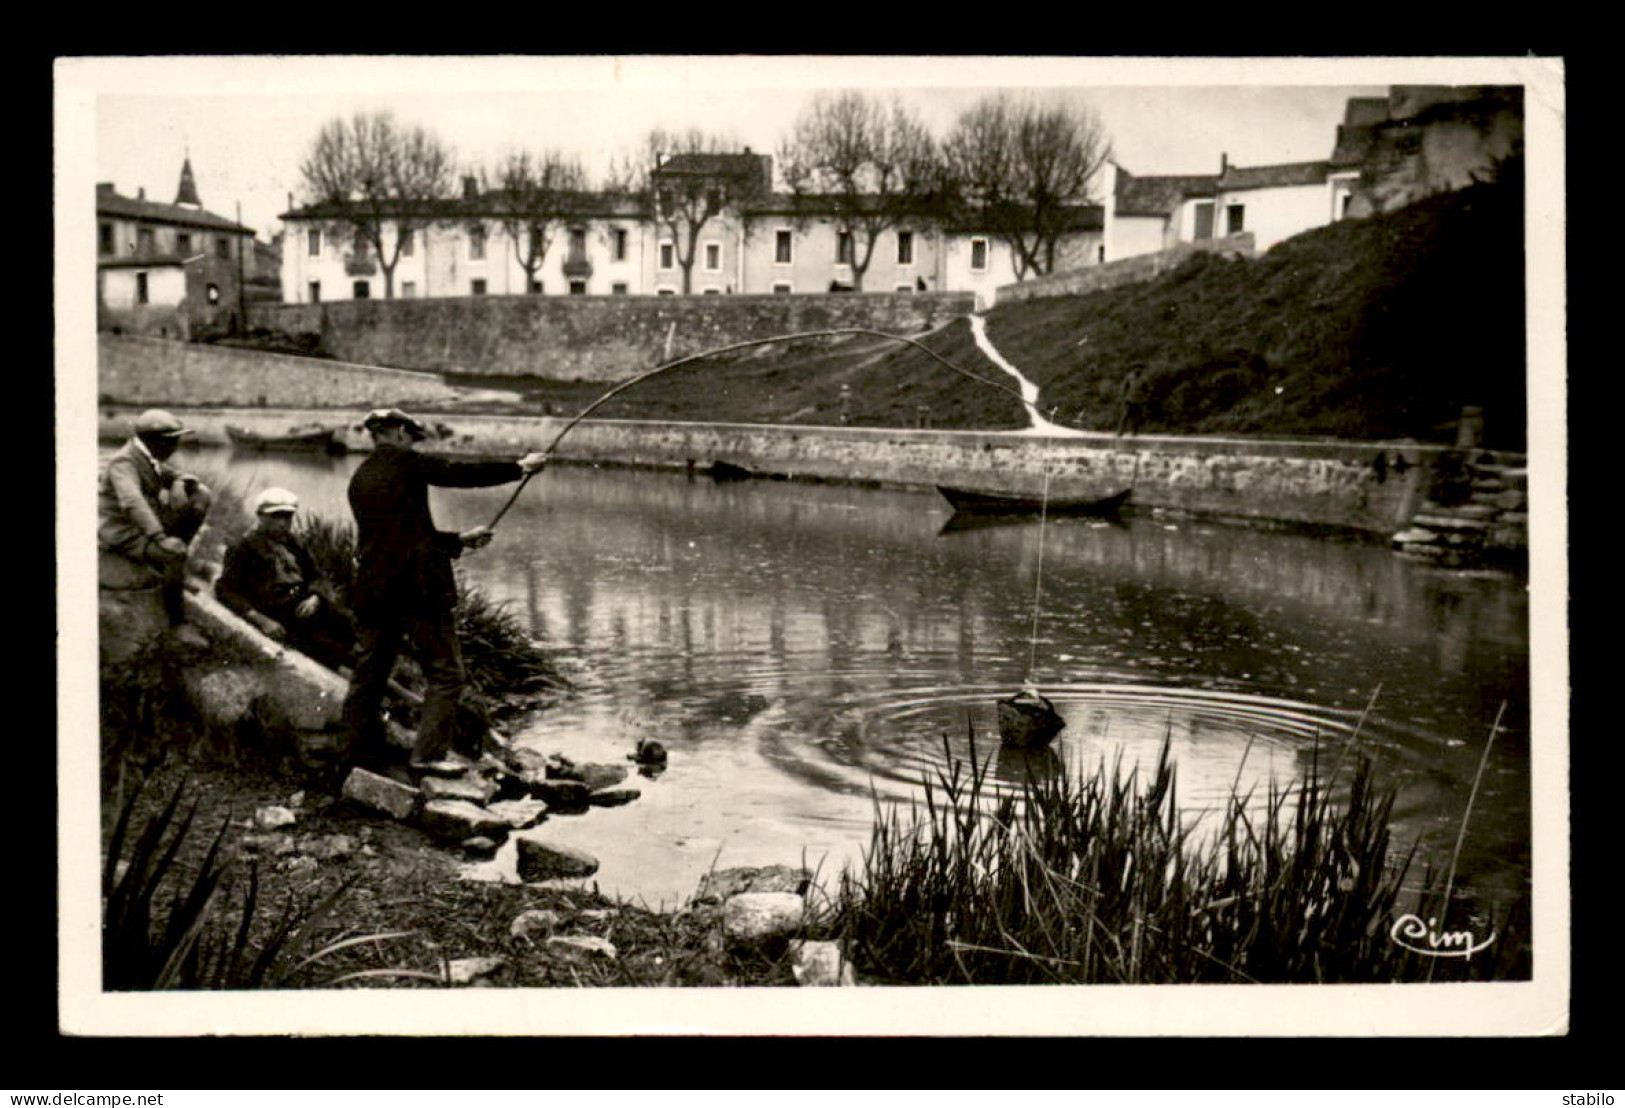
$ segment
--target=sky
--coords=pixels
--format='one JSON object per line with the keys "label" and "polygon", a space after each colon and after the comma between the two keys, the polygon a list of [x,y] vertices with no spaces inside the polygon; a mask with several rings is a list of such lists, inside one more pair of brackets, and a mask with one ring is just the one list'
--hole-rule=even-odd
{"label": "sky", "polygon": [[173,201],[182,163],[189,156],[204,208],[244,222],[268,239],[292,195],[299,201],[299,163],[323,122],[361,110],[391,109],[399,121],[424,125],[452,146],[469,172],[513,150],[555,148],[580,155],[595,174],[615,155],[635,150],[647,130],[700,128],[729,136],[758,152],[772,153],[818,90],[853,87],[901,98],[941,137],[964,108],[995,89],[1030,89],[1089,104],[1099,112],[1119,164],[1138,174],[1217,173],[1221,155],[1242,166],[1327,158],[1349,97],[1385,95],[1389,83],[1485,83],[1512,62],[1474,59],[1149,59],[962,57],[714,57],[420,58],[290,57],[68,59],[58,63],[59,150],[86,154],[73,166],[124,194]]}

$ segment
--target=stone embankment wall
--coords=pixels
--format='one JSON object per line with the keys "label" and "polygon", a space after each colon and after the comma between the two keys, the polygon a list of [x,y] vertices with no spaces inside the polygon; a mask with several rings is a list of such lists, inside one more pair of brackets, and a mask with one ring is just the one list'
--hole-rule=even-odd
{"label": "stone embankment wall", "polygon": [[[1037,496],[1044,490],[1047,473],[1051,498],[1099,497],[1133,485],[1132,507],[1165,509],[1227,519],[1358,530],[1387,537],[1406,526],[1423,501],[1434,463],[1450,451],[1409,443],[1347,443],[1138,436],[1121,439],[1106,434],[1061,438],[975,432],[588,420],[572,429],[556,451],[560,459],[660,467],[704,466],[719,460],[757,472],[801,478],[925,487],[943,484]],[[470,415],[444,417],[453,434],[446,448],[471,452],[513,453],[549,445],[565,421]],[[1495,455],[1505,465],[1522,465],[1522,455]]]}
{"label": "stone embankment wall", "polygon": [[968,293],[631,297],[580,297],[524,296],[342,301],[320,303],[250,306],[250,322],[288,335],[320,334],[324,351],[347,361],[454,373],[610,381],[623,379],[673,358],[744,341],[809,330],[858,327],[907,336],[932,329],[974,310],[974,297]]}
{"label": "stone embankment wall", "polygon": [[1180,244],[1167,250],[1136,256],[1102,264],[1053,274],[999,287],[994,295],[996,304],[1048,297],[1078,295],[1150,280],[1174,269],[1197,253],[1215,253],[1226,257],[1249,258],[1255,254],[1254,239],[1250,232],[1224,238]]}
{"label": "stone embankment wall", "polygon": [[436,374],[332,361],[211,345],[103,334],[98,337],[98,394],[104,401],[137,406],[219,405],[244,407],[355,408],[451,403],[471,397],[471,391],[447,385]]}
{"label": "stone embankment wall", "polygon": [[[1140,436],[1119,439],[1107,434],[1059,438],[987,432],[590,420],[573,427],[555,453],[563,461],[680,469],[723,461],[755,472],[805,479],[929,488],[939,484],[1038,496],[1048,480],[1051,498],[1097,498],[1133,486],[1132,510],[1160,509],[1230,520],[1355,530],[1387,538],[1408,527],[1422,509],[1437,466],[1461,455],[1454,449],[1403,442],[1367,443]],[[427,448],[474,455],[509,456],[549,446],[567,423],[562,418],[445,414],[433,418],[450,435]],[[272,433],[312,421],[338,424],[332,413],[306,409],[199,409],[179,413],[202,443],[226,443],[225,424]],[[135,409],[103,409],[98,430],[105,441],[128,436]],[[356,408],[353,419],[341,423],[344,441],[355,451],[371,448]],[[1482,464],[1522,468],[1524,455],[1478,451]]]}

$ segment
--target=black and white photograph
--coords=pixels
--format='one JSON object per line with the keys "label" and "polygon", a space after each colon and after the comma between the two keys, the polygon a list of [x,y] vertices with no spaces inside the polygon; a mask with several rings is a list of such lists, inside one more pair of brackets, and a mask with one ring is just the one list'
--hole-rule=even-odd
{"label": "black and white photograph", "polygon": [[316,1035],[1560,1036],[1569,1016],[1564,66],[1559,58],[82,56],[55,62],[60,1031],[77,1036]]}

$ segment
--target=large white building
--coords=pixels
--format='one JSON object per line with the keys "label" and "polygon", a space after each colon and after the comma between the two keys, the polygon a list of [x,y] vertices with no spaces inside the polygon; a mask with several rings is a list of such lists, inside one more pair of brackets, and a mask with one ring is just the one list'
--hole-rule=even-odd
{"label": "large white building", "polygon": [[[523,221],[506,215],[504,195],[480,194],[473,179],[465,179],[463,196],[410,210],[419,226],[401,246],[392,276],[393,296],[403,298],[497,295],[676,295],[684,292],[685,258],[692,295],[828,293],[853,289],[866,244],[861,235],[843,230],[833,203],[770,191],[771,158],[746,151],[740,154],[678,155],[656,171],[680,182],[697,177],[732,184],[748,178],[756,181],[703,224],[690,245],[686,225],[676,228],[660,217],[658,184],[654,207],[620,194],[573,195],[566,214],[550,219],[541,267],[528,276],[519,260],[530,251]],[[877,237],[861,282],[865,292],[972,291],[981,305],[991,304],[994,288],[1018,278],[1011,250],[999,236],[970,224],[924,216],[887,227]],[[385,297],[385,268],[373,249],[342,222],[342,212],[329,205],[311,205],[284,213],[283,290],[289,303]],[[1062,247],[1071,264],[1099,261],[1100,207],[1080,206]],[[385,214],[384,253],[394,259],[398,231]]]}

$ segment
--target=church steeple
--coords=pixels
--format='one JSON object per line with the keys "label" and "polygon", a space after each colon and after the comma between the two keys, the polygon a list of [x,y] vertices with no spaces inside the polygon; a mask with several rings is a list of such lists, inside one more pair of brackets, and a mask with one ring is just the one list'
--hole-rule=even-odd
{"label": "church steeple", "polygon": [[177,196],[175,201],[175,205],[201,209],[202,205],[198,194],[190,161],[188,155],[183,163]]}

